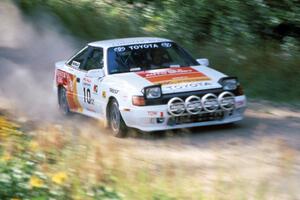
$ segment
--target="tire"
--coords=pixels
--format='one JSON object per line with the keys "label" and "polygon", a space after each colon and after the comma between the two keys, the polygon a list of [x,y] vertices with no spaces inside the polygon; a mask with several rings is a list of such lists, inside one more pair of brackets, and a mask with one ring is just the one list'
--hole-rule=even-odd
{"label": "tire", "polygon": [[125,123],[122,118],[121,114],[119,110],[119,106],[117,101],[116,100],[112,100],[109,106],[109,125],[111,129],[114,136],[117,137],[122,138],[126,136],[127,131],[127,127]]}
{"label": "tire", "polygon": [[70,113],[70,110],[69,105],[67,99],[66,92],[65,88],[59,88],[58,94],[59,108],[62,113],[62,114],[67,115],[71,114]]}

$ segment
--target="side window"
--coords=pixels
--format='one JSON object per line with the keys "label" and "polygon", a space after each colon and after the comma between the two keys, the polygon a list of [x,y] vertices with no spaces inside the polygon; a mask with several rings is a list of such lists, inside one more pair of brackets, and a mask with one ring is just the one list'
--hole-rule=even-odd
{"label": "side window", "polygon": [[73,67],[78,68],[82,68],[85,64],[85,60],[87,56],[88,52],[88,49],[87,48],[85,49],[80,53],[73,58],[68,64],[72,66]]}
{"label": "side window", "polygon": [[99,69],[103,68],[103,49],[101,48],[93,48],[91,52],[89,54],[85,65],[83,69],[87,71],[90,70],[95,69]]}

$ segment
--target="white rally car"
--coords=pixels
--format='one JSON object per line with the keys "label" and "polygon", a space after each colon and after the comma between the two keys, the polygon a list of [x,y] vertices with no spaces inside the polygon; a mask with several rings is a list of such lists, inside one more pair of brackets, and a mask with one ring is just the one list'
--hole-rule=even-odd
{"label": "white rally car", "polygon": [[101,41],[90,43],[67,61],[56,62],[54,87],[58,97],[59,106],[65,115],[71,112],[81,113],[88,116],[104,120],[112,130],[115,136],[120,137],[124,136],[128,127],[134,128],[144,131],[153,131],[182,128],[230,123],[242,120],[246,105],[246,98],[236,77],[229,77],[209,67],[207,59],[195,59],[185,50],[169,39],[146,37],[139,38],[130,38]]}

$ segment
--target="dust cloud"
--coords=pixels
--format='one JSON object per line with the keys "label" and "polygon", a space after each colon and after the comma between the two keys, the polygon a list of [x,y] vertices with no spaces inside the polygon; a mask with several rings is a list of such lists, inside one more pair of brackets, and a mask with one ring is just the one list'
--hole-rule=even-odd
{"label": "dust cloud", "polygon": [[58,115],[57,102],[56,95],[53,91],[54,63],[58,61],[68,59],[78,48],[78,43],[59,26],[53,17],[47,16],[41,13],[38,17],[38,23],[28,22],[15,5],[7,1],[0,2],[0,94],[0,101],[4,99],[9,102],[10,106],[15,110],[36,119],[55,119]]}

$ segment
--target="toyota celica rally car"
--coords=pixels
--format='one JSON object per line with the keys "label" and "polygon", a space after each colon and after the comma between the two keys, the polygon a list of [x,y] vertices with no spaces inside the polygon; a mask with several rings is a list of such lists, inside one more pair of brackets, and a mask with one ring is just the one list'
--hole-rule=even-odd
{"label": "toyota celica rally car", "polygon": [[114,135],[118,137],[124,136],[128,127],[135,128],[146,132],[153,131],[232,123],[242,119],[246,106],[246,98],[237,78],[228,76],[209,67],[207,59],[195,59],[184,49],[171,40],[161,38],[141,37],[99,41],[90,43],[68,60],[55,63],[55,74],[54,87],[58,97],[59,109],[65,114],[72,112],[80,113],[92,117],[104,120],[105,124],[111,128]]}

